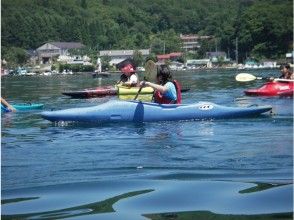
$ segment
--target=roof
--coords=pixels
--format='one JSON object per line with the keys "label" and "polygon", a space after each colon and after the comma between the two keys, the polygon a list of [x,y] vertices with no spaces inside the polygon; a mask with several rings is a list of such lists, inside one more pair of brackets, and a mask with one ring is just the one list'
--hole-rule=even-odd
{"label": "roof", "polygon": [[172,52],[174,53],[167,54],[157,55],[157,59],[169,59],[173,57],[179,57],[183,55],[183,53],[179,52]]}
{"label": "roof", "polygon": [[226,56],[226,53],[222,51],[216,52],[218,51],[214,52],[206,52],[206,56],[216,57],[221,56]]}
{"label": "roof", "polygon": [[[105,51],[100,51],[100,56],[123,56],[121,55],[126,56],[133,56],[133,54],[135,50],[103,50]],[[142,50],[137,50],[143,54],[141,55],[149,55],[149,49],[140,49]]]}
{"label": "roof", "polygon": [[86,46],[79,42],[50,42],[43,44],[43,45],[36,49],[38,51],[52,49],[61,49],[65,50],[70,49],[79,49],[84,47]]}
{"label": "roof", "polygon": [[85,47],[86,46],[79,42],[48,42],[48,43],[53,45],[59,48],[64,49],[77,49]]}
{"label": "roof", "polygon": [[162,55],[157,55],[157,59],[169,59],[170,57],[170,55],[168,54],[164,54]]}
{"label": "roof", "polygon": [[212,36],[203,36],[191,34],[189,35],[190,34],[184,35],[185,34],[180,34],[180,38],[183,40],[191,40],[206,39],[210,39],[214,37]]}

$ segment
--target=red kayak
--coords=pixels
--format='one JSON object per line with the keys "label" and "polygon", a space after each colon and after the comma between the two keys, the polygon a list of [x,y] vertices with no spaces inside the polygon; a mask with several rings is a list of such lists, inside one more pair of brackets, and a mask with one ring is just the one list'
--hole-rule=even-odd
{"label": "red kayak", "polygon": [[117,93],[117,88],[113,86],[102,86],[104,87],[99,87],[91,89],[87,89],[79,91],[72,91],[64,92],[61,94],[69,96],[73,98],[89,98],[106,96],[111,95],[116,95]]}
{"label": "red kayak", "polygon": [[250,89],[245,91],[246,96],[247,95],[262,96],[293,96],[294,88],[293,83],[294,85],[294,82],[278,81],[271,81],[273,82],[268,82],[261,87],[257,89]]}
{"label": "red kayak", "polygon": [[[90,89],[86,89],[77,91],[66,91],[61,93],[64,95],[69,96],[72,98],[81,98],[79,99],[91,98],[107,96],[113,96],[118,94],[125,95],[131,95],[131,94],[135,95],[138,93],[139,87],[133,87],[129,88],[127,87],[123,87],[123,86],[118,89],[116,86],[103,86],[101,87],[94,88]],[[153,94],[153,89],[149,87],[149,90],[146,86],[141,92],[141,94]],[[182,87],[181,92],[186,92],[190,90],[189,88],[183,88]]]}

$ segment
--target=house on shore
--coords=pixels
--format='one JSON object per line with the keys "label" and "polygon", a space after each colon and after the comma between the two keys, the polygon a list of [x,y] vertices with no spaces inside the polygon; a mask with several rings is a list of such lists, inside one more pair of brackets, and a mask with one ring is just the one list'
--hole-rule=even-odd
{"label": "house on shore", "polygon": [[38,56],[39,59],[41,64],[52,63],[52,59],[55,58],[59,57],[61,55],[69,55],[69,50],[72,49],[81,49],[85,47],[86,46],[79,42],[48,42],[36,49]]}
{"label": "house on shore", "polygon": [[193,34],[183,35],[185,34],[180,34],[180,38],[182,42],[183,46],[182,47],[184,51],[194,51],[200,48],[200,41],[203,40],[208,40],[213,39],[213,36],[202,36]]}
{"label": "house on shore", "polygon": [[[100,51],[99,56],[102,57],[109,57],[110,59],[110,60],[109,64],[113,66],[128,58],[132,58],[135,51],[136,50],[103,50],[105,51]],[[148,49],[140,49],[142,50],[138,50],[142,55],[145,60],[149,55],[150,53],[150,50]]]}

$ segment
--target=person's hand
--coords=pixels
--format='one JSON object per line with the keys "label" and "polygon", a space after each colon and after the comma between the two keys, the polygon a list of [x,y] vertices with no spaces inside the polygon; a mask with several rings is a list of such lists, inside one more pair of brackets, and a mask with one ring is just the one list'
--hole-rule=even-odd
{"label": "person's hand", "polygon": [[16,109],[12,107],[7,108],[12,112],[16,112]]}
{"label": "person's hand", "polygon": [[141,81],[140,83],[140,87],[144,87],[146,85],[146,81]]}

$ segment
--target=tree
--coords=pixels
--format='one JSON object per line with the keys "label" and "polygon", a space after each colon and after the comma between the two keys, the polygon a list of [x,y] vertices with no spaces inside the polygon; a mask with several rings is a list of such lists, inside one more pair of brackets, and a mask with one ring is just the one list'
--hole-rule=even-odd
{"label": "tree", "polygon": [[14,67],[20,65],[24,65],[27,61],[29,57],[25,50],[21,48],[16,47],[13,47],[9,48],[2,48],[2,52],[1,56],[3,60],[4,59],[8,61],[8,66]]}
{"label": "tree", "polygon": [[101,56],[102,70],[102,71],[109,70],[110,66],[109,61],[110,63],[111,59],[109,56],[103,56],[102,58]]}
{"label": "tree", "polygon": [[143,56],[141,52],[137,50],[136,49],[133,53],[133,59],[134,61],[136,66],[142,66],[144,60]]}

